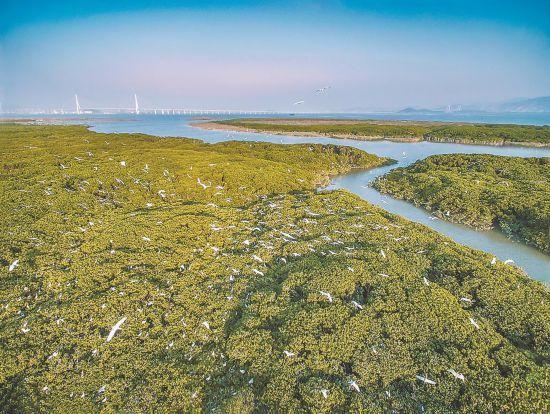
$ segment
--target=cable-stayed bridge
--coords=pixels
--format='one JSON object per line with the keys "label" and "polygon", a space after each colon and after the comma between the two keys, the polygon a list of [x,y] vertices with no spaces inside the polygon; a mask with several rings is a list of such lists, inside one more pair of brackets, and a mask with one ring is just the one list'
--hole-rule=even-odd
{"label": "cable-stayed bridge", "polygon": [[126,108],[98,108],[82,107],[79,102],[78,95],[75,94],[75,113],[79,115],[84,114],[129,114],[170,115],[264,115],[281,114],[286,112],[272,111],[246,110],[224,109],[204,109],[182,108],[171,108],[167,107],[149,108],[142,108],[139,104],[137,95],[134,93],[134,106]]}

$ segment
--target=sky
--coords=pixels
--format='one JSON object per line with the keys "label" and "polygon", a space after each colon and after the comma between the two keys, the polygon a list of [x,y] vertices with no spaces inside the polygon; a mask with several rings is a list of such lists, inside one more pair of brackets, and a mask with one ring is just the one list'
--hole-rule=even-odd
{"label": "sky", "polygon": [[[93,1],[46,1],[0,0],[0,100],[5,108],[74,108],[74,93],[78,93],[82,107],[131,107],[136,92],[142,107],[170,107],[196,109],[231,109],[346,112],[401,109],[405,107],[436,108],[452,104],[475,105],[499,102],[517,98],[550,95],[550,1],[441,1],[263,1]],[[325,93],[316,93],[315,89],[331,86]],[[304,101],[299,107],[292,103]]]}

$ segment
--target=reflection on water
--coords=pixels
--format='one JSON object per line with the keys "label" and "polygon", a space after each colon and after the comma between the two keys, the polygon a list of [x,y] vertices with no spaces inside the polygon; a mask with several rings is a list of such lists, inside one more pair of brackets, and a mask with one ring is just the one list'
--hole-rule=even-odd
{"label": "reflection on water", "polygon": [[[510,240],[498,231],[477,231],[467,227],[431,217],[429,213],[406,202],[382,195],[367,185],[375,178],[399,166],[405,166],[431,155],[455,153],[480,153],[526,157],[550,157],[550,149],[506,146],[500,147],[421,142],[417,143],[404,143],[384,141],[373,141],[369,142],[321,137],[300,137],[240,132],[231,132],[202,130],[192,126],[193,118],[186,116],[124,116],[114,116],[111,121],[103,116],[100,122],[95,122],[93,117],[84,121],[92,126],[92,130],[100,132],[130,132],[143,133],[161,136],[181,136],[201,139],[210,143],[233,140],[263,141],[286,144],[303,143],[320,143],[352,146],[380,156],[392,157],[399,163],[363,172],[356,172],[337,177],[332,182],[330,189],[345,189],[358,195],[362,198],[389,211],[425,225],[463,244],[492,254],[501,260],[512,259],[532,277],[541,280],[550,281],[550,257],[529,246]],[[549,123],[537,118],[532,122],[525,121],[525,123]],[[490,122],[499,122],[501,119],[494,119]],[[469,119],[476,122],[484,119]]]}

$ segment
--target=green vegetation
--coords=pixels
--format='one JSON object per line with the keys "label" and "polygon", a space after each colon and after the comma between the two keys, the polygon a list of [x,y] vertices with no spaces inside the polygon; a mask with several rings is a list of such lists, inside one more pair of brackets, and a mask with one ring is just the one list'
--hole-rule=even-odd
{"label": "green vegetation", "polygon": [[230,126],[277,133],[296,133],[325,135],[339,138],[366,139],[424,140],[429,141],[496,145],[511,144],[535,145],[546,146],[550,145],[550,126],[513,125],[493,124],[466,124],[399,121],[363,121],[359,120],[349,121],[305,119],[235,119],[231,120],[217,121],[216,123]]}
{"label": "green vegetation", "polygon": [[4,412],[30,413],[61,412],[323,412],[328,413],[443,412],[543,412],[547,406],[548,359],[550,355],[550,296],[547,288],[515,267],[496,262],[489,255],[459,245],[421,225],[408,222],[343,191],[319,192],[313,187],[329,174],[378,165],[387,161],[350,148],[314,145],[282,146],[270,144],[233,142],[211,145],[188,139],[163,139],[141,135],[91,133],[82,127],[0,126],[0,131],[1,176],[0,287],[0,406]]}
{"label": "green vegetation", "polygon": [[550,253],[550,158],[526,158],[471,154],[430,156],[405,168],[397,168],[374,182],[373,186],[380,191],[429,209],[437,216],[480,229],[499,228],[505,233],[537,247],[546,253]]}

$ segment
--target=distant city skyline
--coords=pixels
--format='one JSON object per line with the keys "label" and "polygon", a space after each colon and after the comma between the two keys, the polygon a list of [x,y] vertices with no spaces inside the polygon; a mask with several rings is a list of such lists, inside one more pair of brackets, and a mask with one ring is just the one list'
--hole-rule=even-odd
{"label": "distant city skyline", "polygon": [[544,2],[449,2],[444,7],[433,1],[393,2],[391,6],[375,1],[274,2],[255,7],[254,2],[175,2],[123,1],[114,5],[104,2],[56,2],[52,5],[39,2],[7,2],[6,11],[0,19],[0,100],[4,108],[54,108],[75,109],[74,94],[79,94],[81,107],[132,107],[135,92],[143,107],[202,108],[324,112],[395,110],[410,106],[432,108],[450,105],[480,105],[520,98],[550,95],[550,30],[548,20],[550,6]]}

